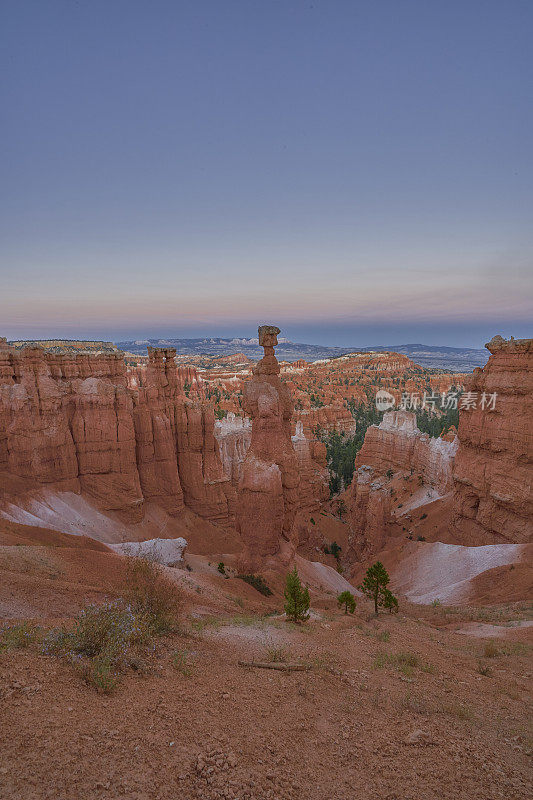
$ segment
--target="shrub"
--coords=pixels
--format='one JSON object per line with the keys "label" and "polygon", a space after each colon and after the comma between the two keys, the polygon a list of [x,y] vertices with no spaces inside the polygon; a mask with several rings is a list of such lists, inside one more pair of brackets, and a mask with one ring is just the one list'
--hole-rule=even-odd
{"label": "shrub", "polygon": [[271,590],[267,584],[262,576],[251,574],[243,574],[236,576],[240,579],[246,582],[254,588],[259,592],[265,596],[270,596],[273,594]]}
{"label": "shrub", "polygon": [[69,644],[72,652],[91,658],[105,654],[116,660],[123,655],[129,646],[135,644],[145,644],[149,638],[149,633],[143,618],[136,615],[132,608],[121,601],[105,602],[102,606],[90,605],[81,611],[77,618],[73,629],[63,640],[64,644]]}
{"label": "shrub", "polygon": [[354,595],[348,590],[344,590],[338,597],[337,600],[337,604],[339,608],[344,606],[344,611],[345,615],[349,613],[353,614],[356,607],[356,603]]}
{"label": "shrub", "polygon": [[273,663],[282,663],[287,661],[288,654],[286,649],[282,646],[269,646],[266,651],[266,661]]}
{"label": "shrub", "polygon": [[163,567],[148,557],[127,556],[125,597],[136,613],[143,618],[150,632],[158,635],[170,632],[174,628],[180,605],[180,591],[174,582],[165,574]]}
{"label": "shrub", "polygon": [[42,646],[42,654],[66,657],[77,668],[85,680],[99,691],[105,693],[111,692],[115,686],[120,673],[129,667],[138,669],[140,661],[135,652],[140,648],[146,648],[151,642],[151,635],[156,629],[152,617],[144,612],[139,612],[122,600],[105,602],[102,606],[90,605],[81,611],[70,629],[64,627],[50,631],[44,640]]}
{"label": "shrub", "polygon": [[37,638],[37,628],[26,622],[23,623],[7,626],[0,630],[0,652],[12,649],[24,649],[30,646]]}
{"label": "shrub", "polygon": [[85,681],[96,688],[98,692],[105,694],[111,693],[116,686],[117,682],[118,672],[114,671],[113,659],[108,654],[100,654],[88,662],[80,665],[79,669]]}
{"label": "shrub", "polygon": [[485,644],[484,649],[484,656],[487,658],[493,658],[499,655],[499,651],[494,641],[490,640]]}
{"label": "shrub", "polygon": [[367,570],[364,580],[359,589],[370,599],[374,601],[375,614],[378,615],[378,607],[383,607],[388,608],[391,612],[398,609],[398,601],[390,591],[386,587],[389,582],[389,576],[385,568],[382,563],[378,561]]}
{"label": "shrub", "polygon": [[478,671],[480,675],[485,676],[489,676],[492,674],[492,670],[490,666],[488,664],[484,664],[480,659],[478,662]]}
{"label": "shrub", "polygon": [[390,480],[393,476],[394,473],[392,469],[389,468],[386,472],[386,477]]}
{"label": "shrub", "polygon": [[309,592],[307,588],[302,588],[299,576],[296,567],[292,571],[287,574],[284,595],[286,601],[284,609],[288,619],[296,623],[305,621],[310,618],[308,612],[310,604]]}
{"label": "shrub", "polygon": [[395,654],[389,654],[379,650],[374,659],[372,669],[380,669],[386,667],[393,667],[407,676],[411,675],[414,668],[420,666],[420,662],[418,658],[415,654],[408,652],[402,652]]}
{"label": "shrub", "polygon": [[338,561],[342,547],[338,545],[336,541],[334,541],[331,545],[329,549],[330,552]]}
{"label": "shrub", "polygon": [[218,572],[222,574],[223,575],[225,575],[225,567],[224,562],[220,561],[217,567]]}

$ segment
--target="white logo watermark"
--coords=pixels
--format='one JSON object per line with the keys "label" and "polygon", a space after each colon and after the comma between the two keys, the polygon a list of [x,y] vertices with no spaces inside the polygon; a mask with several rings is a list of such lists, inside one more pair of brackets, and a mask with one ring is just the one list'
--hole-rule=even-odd
{"label": "white logo watermark", "polygon": [[[399,410],[415,411],[420,410],[435,411],[437,407],[443,410],[473,410],[477,408],[486,411],[494,411],[496,405],[497,393],[475,392],[465,392],[460,394],[456,391],[451,391],[444,393],[429,393],[425,392],[422,396],[418,393],[402,392],[401,399],[398,405]],[[376,394],[375,402],[378,411],[386,411],[395,407],[396,403],[394,396],[385,390],[379,390]]]}
{"label": "white logo watermark", "polygon": [[375,403],[376,401],[376,406],[379,411],[385,411],[389,410],[395,406],[395,399],[393,395],[388,392],[384,390],[379,390],[376,394]]}

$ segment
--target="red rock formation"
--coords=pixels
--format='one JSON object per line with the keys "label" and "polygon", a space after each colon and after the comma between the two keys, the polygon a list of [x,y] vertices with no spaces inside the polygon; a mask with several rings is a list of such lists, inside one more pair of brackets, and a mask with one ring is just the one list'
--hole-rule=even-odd
{"label": "red rock formation", "polygon": [[3,350],[0,377],[0,470],[38,483],[53,484],[60,490],[84,491],[101,503],[104,510],[123,510],[138,519],[142,501],[135,457],[135,438],[132,415],[132,400],[128,393],[125,366],[119,354],[63,356],[47,354],[41,348],[26,348],[19,351]]}
{"label": "red rock formation", "polygon": [[452,474],[454,459],[457,450],[458,442],[455,438],[450,441],[443,438],[433,438],[418,429],[415,413],[403,411],[391,411],[385,413],[379,426],[370,426],[367,430],[364,442],[356,460],[356,466],[367,465],[375,468],[377,472],[383,474],[390,469],[394,472],[412,470],[423,477],[425,483],[430,484],[442,495],[451,490],[453,486]]}
{"label": "red rock formation", "polygon": [[328,406],[300,410],[296,409],[293,416],[295,427],[299,421],[303,424],[303,430],[306,436],[311,437],[318,427],[327,432],[336,431],[348,434],[354,434],[356,430],[356,421],[348,409],[340,403],[336,403]]}
{"label": "red rock formation", "polygon": [[453,526],[462,544],[518,543],[529,542],[533,537],[533,428],[533,339],[507,341],[497,335],[486,346],[491,354],[485,368],[476,368],[467,388],[476,407],[460,409],[459,435],[460,445],[454,468],[454,503]]}
{"label": "red rock formation", "polygon": [[192,394],[196,396],[204,396],[204,390],[201,378],[198,373],[197,369],[191,366],[180,366],[177,367],[177,373],[178,381],[181,387],[188,396]]}
{"label": "red rock formation", "polygon": [[174,362],[175,350],[150,349],[148,366],[127,372],[122,353],[77,354],[60,355],[48,353],[39,348],[12,350],[0,341],[0,472],[38,484],[48,484],[57,490],[81,492],[91,497],[102,511],[118,511],[131,522],[142,519],[144,501],[155,501],[171,514],[178,514],[185,504],[207,519],[228,525],[233,519],[234,490],[223,472],[213,434],[214,420],[212,406],[190,401],[183,395]]}
{"label": "red rock formation", "polygon": [[293,407],[289,391],[279,378],[279,365],[274,354],[274,347],[277,343],[278,328],[269,326],[259,327],[259,344],[264,347],[265,355],[254,368],[252,380],[245,384],[243,402],[245,411],[252,420],[252,439],[243,466],[237,505],[237,526],[245,546],[242,562],[247,569],[261,568],[268,557],[279,555],[288,559],[294,554],[295,544],[292,540],[294,521],[299,502],[298,491],[300,477],[297,458],[290,438],[290,423]]}
{"label": "red rock formation", "polygon": [[384,477],[370,466],[362,465],[355,470],[353,479],[346,495],[350,531],[348,539],[347,559],[351,562],[360,561],[383,548],[390,529],[391,497]]}
{"label": "red rock formation", "polygon": [[416,424],[416,415],[410,412],[392,411],[384,414],[381,424],[367,429],[363,445],[356,459],[354,477],[346,496],[350,529],[349,546],[347,554],[349,560],[360,560],[381,549],[391,533],[395,517],[391,516],[393,504],[389,474],[399,472],[409,476],[413,471],[421,480],[421,486],[417,482],[415,491],[422,495],[416,502],[427,501],[428,489],[431,501],[450,492],[453,486],[452,471],[459,440],[448,441],[442,438],[432,438],[420,432]]}
{"label": "red rock formation", "polygon": [[242,475],[242,466],[251,442],[252,430],[251,421],[247,418],[239,417],[231,412],[225,418],[216,421],[214,434],[218,444],[219,452],[225,474],[231,479],[233,485],[238,488]]}
{"label": "red rock formation", "polygon": [[296,426],[296,432],[292,439],[292,443],[298,460],[300,475],[299,508],[309,515],[320,510],[321,504],[329,500],[329,474],[326,464],[326,448],[324,443],[311,439],[306,438],[302,423],[298,422]]}

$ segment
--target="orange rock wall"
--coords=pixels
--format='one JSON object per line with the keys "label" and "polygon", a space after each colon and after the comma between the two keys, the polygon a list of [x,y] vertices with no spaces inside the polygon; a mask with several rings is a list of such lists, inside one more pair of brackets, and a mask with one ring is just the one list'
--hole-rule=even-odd
{"label": "orange rock wall", "polygon": [[[516,543],[529,542],[533,537],[533,340],[506,340],[496,336],[487,346],[491,355],[484,368],[475,370],[467,388],[475,394],[476,408],[461,409],[458,435],[460,443],[454,470],[454,499],[453,526],[464,544]],[[496,393],[494,409],[491,408],[490,396]],[[486,407],[482,408],[483,392]]]}
{"label": "orange rock wall", "polygon": [[37,347],[15,351],[0,343],[0,471],[59,489],[87,493],[103,511],[117,511],[133,522],[142,519],[144,501],[155,501],[171,514],[176,514],[186,505],[205,518],[224,525],[231,524],[234,512],[234,490],[223,472],[213,434],[214,418],[211,405],[189,401],[184,395],[174,362],[174,350],[152,350],[147,367],[127,371],[122,353],[109,353],[97,355],[52,355]]}
{"label": "orange rock wall", "polygon": [[385,412],[382,423],[368,427],[363,445],[357,456],[356,466],[369,465],[383,475],[387,470],[400,471],[413,471],[423,477],[425,483],[430,484],[443,494],[453,489],[452,471],[458,443],[454,440],[450,442],[442,438],[433,438],[419,430],[416,423],[416,416],[413,412],[399,411]]}

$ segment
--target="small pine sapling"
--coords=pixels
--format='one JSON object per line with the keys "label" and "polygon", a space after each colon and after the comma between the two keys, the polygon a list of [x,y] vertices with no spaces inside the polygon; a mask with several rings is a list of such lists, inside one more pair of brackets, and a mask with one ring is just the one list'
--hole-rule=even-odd
{"label": "small pine sapling", "polygon": [[387,587],[383,591],[383,607],[389,610],[390,613],[397,613],[399,605],[397,599]]}
{"label": "small pine sapling", "polygon": [[288,619],[296,623],[309,620],[309,611],[310,601],[309,592],[307,588],[302,586],[296,567],[292,571],[287,574],[284,595],[286,601],[284,609]]}
{"label": "small pine sapling", "polygon": [[353,614],[356,607],[356,603],[354,595],[348,590],[344,590],[337,598],[337,603],[339,608],[344,606],[344,613],[346,614],[350,613]]}
{"label": "small pine sapling", "polygon": [[379,607],[390,607],[385,605],[386,600],[393,605],[392,597],[398,603],[392,594],[386,587],[390,580],[389,576],[383,564],[378,561],[370,567],[367,571],[363,582],[359,588],[365,596],[374,601],[375,613],[377,617]]}

